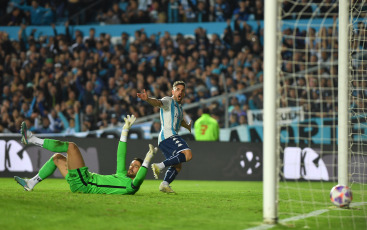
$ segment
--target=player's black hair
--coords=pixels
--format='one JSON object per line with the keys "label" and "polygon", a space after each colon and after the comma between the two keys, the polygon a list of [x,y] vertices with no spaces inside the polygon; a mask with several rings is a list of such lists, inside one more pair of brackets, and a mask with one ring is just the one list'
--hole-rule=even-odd
{"label": "player's black hair", "polygon": [[205,107],[203,109],[203,113],[210,114],[210,112],[209,108]]}
{"label": "player's black hair", "polygon": [[141,164],[142,165],[143,164],[143,160],[140,158],[134,158],[133,160],[139,161]]}

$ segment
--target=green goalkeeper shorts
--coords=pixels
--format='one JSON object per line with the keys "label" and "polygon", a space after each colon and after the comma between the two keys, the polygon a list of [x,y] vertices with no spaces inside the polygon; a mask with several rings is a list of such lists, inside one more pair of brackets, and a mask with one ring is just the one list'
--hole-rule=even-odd
{"label": "green goalkeeper shorts", "polygon": [[90,186],[88,186],[88,181],[89,181],[91,177],[91,173],[88,171],[88,167],[84,167],[76,169],[68,170],[68,174],[65,177],[70,186],[70,190],[74,193],[75,192],[88,193],[90,189]]}

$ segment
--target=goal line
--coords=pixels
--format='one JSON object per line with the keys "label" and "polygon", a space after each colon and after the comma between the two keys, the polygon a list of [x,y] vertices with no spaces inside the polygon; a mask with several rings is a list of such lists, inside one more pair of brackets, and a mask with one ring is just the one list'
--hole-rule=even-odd
{"label": "goal line", "polygon": [[[311,217],[314,217],[335,209],[323,209],[319,210],[313,211],[309,213],[287,218],[279,221],[280,224],[282,225],[288,223],[286,222],[296,221],[304,219]],[[263,230],[270,229],[276,226],[277,225],[271,224],[263,224],[255,227],[244,229],[247,230]],[[356,207],[360,206],[367,205],[367,202],[358,202],[354,203],[352,203],[351,202],[350,207]],[[343,209],[341,208],[335,208],[338,209]],[[349,209],[345,209],[346,211]]]}

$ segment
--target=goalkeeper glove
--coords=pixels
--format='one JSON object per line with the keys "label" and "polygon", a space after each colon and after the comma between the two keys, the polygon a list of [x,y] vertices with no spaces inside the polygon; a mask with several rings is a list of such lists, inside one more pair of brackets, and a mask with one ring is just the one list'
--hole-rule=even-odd
{"label": "goalkeeper glove", "polygon": [[147,153],[142,165],[143,166],[147,168],[148,168],[150,162],[153,156],[157,153],[158,149],[159,148],[152,146],[154,145],[149,144],[149,149],[148,153]]}
{"label": "goalkeeper glove", "polygon": [[125,123],[122,130],[121,134],[120,141],[126,142],[128,134],[129,129],[130,129],[134,122],[135,122],[136,118],[134,115],[126,115],[128,116],[124,118],[125,122]]}

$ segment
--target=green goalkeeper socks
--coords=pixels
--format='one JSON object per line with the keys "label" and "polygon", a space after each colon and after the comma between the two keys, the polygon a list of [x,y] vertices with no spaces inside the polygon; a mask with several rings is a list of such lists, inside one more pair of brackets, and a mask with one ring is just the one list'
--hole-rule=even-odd
{"label": "green goalkeeper socks", "polygon": [[53,152],[61,153],[62,152],[67,152],[68,148],[69,142],[64,142],[57,140],[49,139],[45,139],[43,144],[43,148],[44,148]]}
{"label": "green goalkeeper socks", "polygon": [[56,166],[53,160],[53,157],[51,157],[42,167],[39,171],[38,176],[39,174],[39,177],[43,180],[47,178],[48,177],[53,174],[57,167]]}

